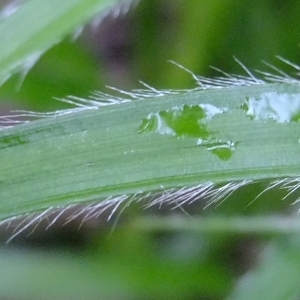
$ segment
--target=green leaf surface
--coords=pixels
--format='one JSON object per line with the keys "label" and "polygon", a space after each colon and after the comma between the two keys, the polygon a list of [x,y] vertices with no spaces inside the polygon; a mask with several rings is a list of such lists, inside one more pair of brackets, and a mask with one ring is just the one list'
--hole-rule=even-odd
{"label": "green leaf surface", "polygon": [[[218,183],[235,181],[279,178],[299,175],[300,158],[299,154],[300,148],[299,140],[300,132],[298,122],[289,122],[279,123],[272,119],[251,119],[242,108],[249,97],[256,97],[273,92],[298,97],[300,88],[298,84],[265,84],[247,87],[235,87],[223,89],[192,91],[156,98],[138,100],[122,104],[102,107],[48,119],[42,119],[2,130],[0,134],[0,153],[2,161],[0,168],[0,217],[4,218],[21,213],[79,202],[98,200],[106,197],[169,189],[179,187],[196,185],[208,182]],[[224,110],[210,118],[202,119],[190,126],[205,126],[208,136],[204,140],[201,132],[193,136],[189,136],[190,128],[185,128],[186,123],[181,121],[183,104],[193,112],[192,107],[210,105]],[[167,116],[173,111],[174,115],[169,130],[183,129],[183,134],[165,133],[161,135],[160,129],[141,130],[146,122],[151,121],[151,116]],[[232,150],[228,145],[228,141],[233,142],[235,146]],[[162,121],[171,122],[167,119]]]}
{"label": "green leaf surface", "polygon": [[110,0],[72,0],[60,1],[56,0],[52,1],[42,0],[29,0],[21,4],[13,14],[0,22],[0,38],[1,42],[0,53],[0,83],[4,82],[14,73],[20,71],[26,73],[43,52],[59,41],[73,30],[80,24],[83,24],[92,17],[118,1]]}

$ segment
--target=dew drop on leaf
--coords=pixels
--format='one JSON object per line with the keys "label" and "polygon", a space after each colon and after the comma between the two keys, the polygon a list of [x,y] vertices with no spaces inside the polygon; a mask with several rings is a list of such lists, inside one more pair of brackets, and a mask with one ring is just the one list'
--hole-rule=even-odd
{"label": "dew drop on leaf", "polygon": [[279,123],[300,121],[300,94],[282,94],[274,92],[262,93],[259,97],[249,97],[245,103],[240,107],[246,111],[246,115],[255,120],[272,119]]}
{"label": "dew drop on leaf", "polygon": [[182,138],[195,138],[196,146],[205,147],[207,150],[216,155],[223,160],[227,160],[231,157],[232,153],[235,149],[236,144],[232,141],[226,141],[217,138],[217,132],[209,132],[207,125],[215,115],[223,113],[227,111],[227,108],[219,108],[210,104],[189,105],[185,105],[173,107],[169,109],[150,113],[147,117],[142,120],[137,133],[154,132],[162,135],[175,136]]}

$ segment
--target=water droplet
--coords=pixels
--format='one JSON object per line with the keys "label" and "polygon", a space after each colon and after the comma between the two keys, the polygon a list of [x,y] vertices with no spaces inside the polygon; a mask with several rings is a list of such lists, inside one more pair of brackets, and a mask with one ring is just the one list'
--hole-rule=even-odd
{"label": "water droplet", "polygon": [[224,160],[228,160],[231,156],[234,150],[235,150],[236,145],[237,144],[232,141],[228,141],[224,142],[220,141],[212,142],[210,146],[207,145],[207,150],[212,152],[213,154],[217,155],[220,159]]}
{"label": "water droplet", "polygon": [[130,150],[128,151],[124,151],[124,155],[130,154],[134,153],[134,150]]}
{"label": "water droplet", "polygon": [[143,119],[141,124],[139,128],[139,133],[148,131],[163,134],[190,137],[206,138],[209,134],[207,130],[206,125],[207,121],[211,119],[214,115],[222,113],[226,110],[209,104],[201,104],[199,105],[184,105],[179,107],[177,106],[167,110],[154,113],[150,113],[146,119]]}
{"label": "water droplet", "polygon": [[210,104],[201,104],[199,105],[183,105],[179,107],[174,107],[170,109],[149,114],[147,118],[143,119],[139,127],[138,133],[155,132],[162,135],[166,135],[177,136],[183,138],[197,138],[196,145],[204,147],[209,151],[223,160],[228,160],[231,156],[237,144],[232,141],[224,141],[216,138],[216,134],[208,131],[207,124],[215,115],[223,113],[228,110],[225,108],[219,108]]}
{"label": "water droplet", "polygon": [[240,107],[245,110],[247,115],[256,120],[267,119],[273,119],[279,123],[289,122],[294,121],[300,121],[300,94],[281,94],[274,92],[262,93],[259,98],[249,97],[246,102]]}

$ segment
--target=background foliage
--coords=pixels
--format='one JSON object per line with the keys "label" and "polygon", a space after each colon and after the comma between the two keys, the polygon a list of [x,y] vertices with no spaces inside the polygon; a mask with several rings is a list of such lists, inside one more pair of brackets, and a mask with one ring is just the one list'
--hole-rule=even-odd
{"label": "background foliage", "polygon": [[[248,206],[264,183],[260,183],[227,199],[222,205],[203,210],[203,202],[186,210],[191,214],[197,210],[197,217],[206,217],[213,225],[204,222],[202,227],[194,230],[189,218],[180,211],[171,211],[167,209],[142,211],[140,207],[134,206],[124,211],[117,227],[111,232],[112,224],[103,219],[90,221],[79,229],[79,223],[64,227],[59,224],[50,230],[39,228],[30,236],[20,236],[5,247],[4,243],[11,233],[2,229],[3,248],[1,252],[0,296],[16,299],[75,299],[138,299],[143,298],[194,299],[298,299],[300,294],[298,281],[300,266],[300,239],[298,230],[283,231],[279,229],[295,222],[291,229],[298,226],[297,205],[291,206],[292,200],[288,199],[281,201],[283,194],[275,190],[256,202]],[[217,71],[208,67],[213,65],[227,72],[240,74],[244,72],[232,57],[235,56],[251,69],[271,70],[260,61],[266,61],[289,73],[294,72],[274,57],[279,55],[299,64],[299,21],[300,1],[291,0],[282,2],[266,0],[254,2],[206,0],[176,1],[143,0],[126,14],[120,14],[116,19],[111,15],[93,29],[88,25],[74,41],[72,33],[45,52],[21,83],[19,74],[14,75],[0,88],[1,108],[3,114],[12,109],[21,108],[37,111],[50,111],[68,106],[51,98],[69,95],[88,96],[91,90],[105,90],[106,85],[124,89],[140,88],[139,79],[157,88],[186,88],[196,86],[189,74],[166,61],[172,60],[201,75],[208,76],[220,76]],[[228,228],[238,215],[238,224],[251,220],[250,225],[243,231],[232,225],[232,230],[221,232],[212,228]],[[262,221],[271,216],[275,218],[278,229],[266,231]],[[147,228],[146,224],[156,224],[155,216],[164,216],[167,223]],[[173,217],[188,221],[185,226],[172,226]],[[251,230],[251,224],[257,224],[261,230]],[[216,223],[224,219],[223,227]]]}

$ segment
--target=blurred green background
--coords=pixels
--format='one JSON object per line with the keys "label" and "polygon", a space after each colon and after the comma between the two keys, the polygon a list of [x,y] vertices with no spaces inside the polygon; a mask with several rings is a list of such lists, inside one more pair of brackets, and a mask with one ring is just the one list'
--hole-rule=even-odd
{"label": "blurred green background", "polygon": [[295,71],[279,61],[275,55],[279,55],[297,64],[300,58],[299,51],[299,26],[300,2],[295,0],[279,1],[264,0],[251,3],[231,0],[226,1],[216,0],[209,1],[199,0],[184,1],[176,0],[142,0],[127,13],[121,14],[116,18],[110,16],[106,18],[97,26],[96,22],[86,26],[84,32],[76,38],[72,35],[46,52],[27,74],[24,81],[22,75],[13,76],[0,90],[1,98],[13,100],[31,109],[47,111],[61,107],[61,103],[52,100],[52,97],[63,97],[70,94],[78,96],[88,96],[90,91],[97,89],[105,92],[105,85],[126,89],[140,88],[139,79],[156,88],[194,88],[195,83],[190,75],[167,61],[171,60],[182,65],[198,75],[211,77],[223,75],[209,67],[214,66],[226,72],[247,75],[234,59],[235,55],[248,69],[273,71],[264,65],[263,60],[291,73]]}
{"label": "blurred green background", "polygon": [[[298,234],[291,235],[242,233],[238,232],[222,233],[203,231],[160,229],[147,230],[135,227],[131,220],[152,216],[189,218],[181,210],[175,211],[167,207],[145,210],[140,205],[133,205],[123,212],[112,232],[113,222],[107,223],[104,217],[84,223],[79,229],[80,221],[64,226],[58,224],[47,231],[41,226],[32,234],[28,232],[12,241],[7,247],[4,242],[11,233],[9,229],[2,229],[1,236],[4,250],[0,255],[1,265],[6,271],[0,278],[7,290],[0,288],[0,296],[8,296],[12,299],[226,299],[300,299],[300,238]],[[87,98],[92,90],[114,93],[105,86],[128,90],[142,87],[139,80],[159,89],[178,89],[196,87],[191,75],[168,61],[175,61],[198,75],[210,77],[223,75],[209,67],[214,66],[229,73],[248,75],[233,58],[234,55],[251,70],[261,70],[273,72],[263,61],[270,63],[291,75],[296,75],[296,70],[278,60],[276,54],[300,65],[299,39],[300,35],[300,2],[295,0],[278,1],[274,0],[249,1],[221,0],[142,0],[125,14],[121,14],[117,17],[108,16],[98,25],[88,24],[78,37],[69,36],[46,52],[23,79],[21,74],[11,77],[0,89],[1,115],[15,109],[25,109],[37,111],[50,111],[71,106],[53,99],[73,95]],[[196,218],[245,216],[252,217],[268,215],[294,216],[297,212],[298,206],[289,206],[295,199],[291,197],[281,201],[285,194],[279,190],[270,191],[248,206],[260,190],[269,184],[264,182],[242,189],[219,206],[203,210],[205,203],[203,199],[183,209]]]}

